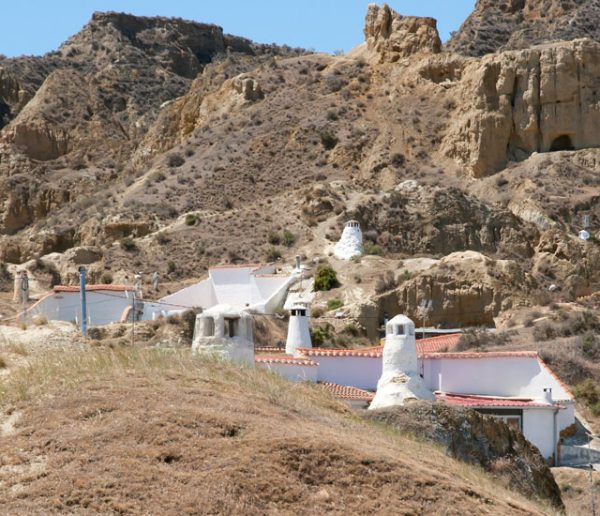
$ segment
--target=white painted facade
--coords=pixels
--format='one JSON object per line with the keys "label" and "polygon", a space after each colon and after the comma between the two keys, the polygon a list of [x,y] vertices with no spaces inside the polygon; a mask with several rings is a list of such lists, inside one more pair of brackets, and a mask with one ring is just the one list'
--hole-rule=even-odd
{"label": "white painted facade", "polygon": [[253,320],[251,315],[245,311],[240,311],[228,305],[218,305],[198,315],[197,314],[192,347],[192,352],[205,354],[222,359],[254,364]]}
{"label": "white painted facade", "polygon": [[433,393],[427,389],[420,375],[418,366],[415,333],[415,327],[413,321],[402,315],[397,315],[386,324],[386,337],[382,360],[382,374],[378,382],[376,394],[369,408],[374,409],[399,405],[403,405],[407,402],[420,399],[430,400],[434,399]]}
{"label": "white painted facade", "polygon": [[[190,308],[200,308],[205,310],[218,305],[228,305],[234,309],[241,310],[247,310],[258,313],[271,314],[283,305],[288,288],[296,279],[295,275],[275,274],[275,267],[261,267],[257,265],[246,265],[242,266],[225,266],[211,268],[207,279],[163,298],[159,300],[162,311],[180,311]],[[150,303],[144,313],[143,319],[152,319],[157,311]]]}
{"label": "white painted facade", "polygon": [[259,362],[255,365],[259,368],[268,370],[268,371],[276,373],[291,381],[307,381],[313,383],[317,383],[317,377],[318,365],[290,364],[275,362]]}
{"label": "white painted facade", "polygon": [[363,239],[360,224],[356,221],[352,220],[347,223],[343,231],[340,239],[336,244],[334,248],[334,253],[337,258],[344,260],[349,260],[354,257],[361,256],[363,251]]}
{"label": "white painted facade", "polygon": [[370,391],[376,391],[378,381],[382,374],[382,360],[368,357],[350,356],[343,357],[337,356],[319,356],[314,358],[319,362],[318,377],[318,382],[329,382],[346,386],[351,386]]}
{"label": "white painted facade", "polygon": [[[101,286],[91,285],[86,291],[87,312],[88,326],[95,326],[104,325],[119,321],[127,308],[132,306],[132,287],[125,287],[121,290],[116,290],[113,286],[107,285],[104,291]],[[29,308],[26,314],[27,317],[33,317],[37,315],[45,316],[48,320],[56,320],[81,323],[81,300],[79,291],[60,291],[61,287],[57,287],[57,291],[45,296]]]}

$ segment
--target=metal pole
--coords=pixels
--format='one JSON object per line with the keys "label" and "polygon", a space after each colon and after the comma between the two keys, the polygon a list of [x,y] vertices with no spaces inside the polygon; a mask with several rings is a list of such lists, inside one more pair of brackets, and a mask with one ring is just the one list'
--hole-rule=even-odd
{"label": "metal pole", "polygon": [[132,331],[131,340],[132,348],[135,344],[135,330],[136,308],[136,293],[135,288],[132,293]]}
{"label": "metal pole", "polygon": [[81,331],[84,336],[87,334],[87,314],[86,291],[86,269],[82,265],[79,269],[80,277],[80,287],[81,309]]}

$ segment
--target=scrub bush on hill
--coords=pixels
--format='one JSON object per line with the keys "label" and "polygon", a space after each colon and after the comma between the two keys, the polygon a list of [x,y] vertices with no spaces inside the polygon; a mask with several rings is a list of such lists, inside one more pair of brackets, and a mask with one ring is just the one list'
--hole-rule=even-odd
{"label": "scrub bush on hill", "polygon": [[314,291],[328,291],[332,289],[341,286],[337,278],[337,273],[330,265],[324,265],[319,267],[316,273],[314,281]]}

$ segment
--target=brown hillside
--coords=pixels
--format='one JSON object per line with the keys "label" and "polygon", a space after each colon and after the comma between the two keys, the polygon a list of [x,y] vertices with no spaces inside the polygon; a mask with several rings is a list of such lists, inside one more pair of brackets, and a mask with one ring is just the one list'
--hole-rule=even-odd
{"label": "brown hillside", "polygon": [[224,364],[207,363],[176,352],[100,350],[68,356],[48,355],[31,368],[16,370],[2,401],[12,415],[2,424],[0,476],[0,504],[9,513],[99,513],[114,512],[208,513],[305,512],[308,506],[311,513],[393,513],[434,512],[500,514],[539,514],[544,509],[491,481],[483,472],[455,461],[437,449],[357,420],[349,411],[315,387],[291,384],[271,375]]}

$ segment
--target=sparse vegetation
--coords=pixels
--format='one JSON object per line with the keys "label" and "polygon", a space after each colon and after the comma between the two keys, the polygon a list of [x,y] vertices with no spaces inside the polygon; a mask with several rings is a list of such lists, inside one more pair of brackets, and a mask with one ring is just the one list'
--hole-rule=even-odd
{"label": "sparse vegetation", "polygon": [[185,163],[185,159],[181,154],[177,152],[174,152],[168,155],[167,154],[167,159],[166,161],[168,166],[176,168],[181,166]]}
{"label": "sparse vegetation", "polygon": [[128,252],[133,253],[138,251],[138,247],[134,240],[130,237],[124,237],[120,242],[120,246],[124,251]]}
{"label": "sparse vegetation", "polygon": [[398,284],[395,278],[393,271],[387,271],[380,275],[375,285],[375,292],[379,294],[390,291],[396,288]]}
{"label": "sparse vegetation", "polygon": [[342,300],[335,298],[327,301],[327,307],[328,311],[332,311],[341,308],[344,304]]}
{"label": "sparse vegetation", "polygon": [[371,240],[366,240],[363,244],[363,250],[364,254],[369,255],[383,256],[385,253],[384,249],[382,247],[375,243],[370,241]]}
{"label": "sparse vegetation", "polygon": [[503,346],[510,343],[514,334],[512,331],[498,332],[493,332],[485,328],[468,328],[461,336],[456,346],[456,351],[464,351],[474,349],[485,349],[491,347]]}
{"label": "sparse vegetation", "polygon": [[103,284],[112,284],[113,282],[113,276],[110,272],[106,271],[104,272],[103,272],[100,278],[100,283]]}
{"label": "sparse vegetation", "polygon": [[327,265],[321,265],[317,270],[315,275],[314,282],[314,291],[328,291],[332,289],[341,286],[337,278],[337,273],[331,266]]}

